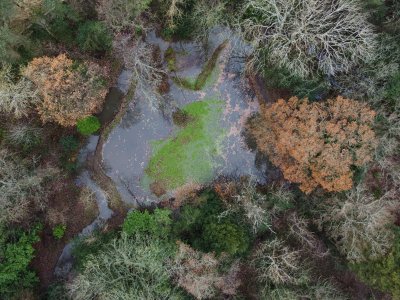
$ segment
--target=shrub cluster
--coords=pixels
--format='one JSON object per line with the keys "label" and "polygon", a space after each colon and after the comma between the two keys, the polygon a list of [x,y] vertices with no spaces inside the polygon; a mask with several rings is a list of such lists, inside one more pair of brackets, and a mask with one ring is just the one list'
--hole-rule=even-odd
{"label": "shrub cluster", "polygon": [[29,265],[35,254],[35,251],[32,245],[40,240],[38,234],[41,229],[41,226],[37,226],[30,232],[24,232],[20,230],[14,231],[7,231],[2,227],[0,227],[1,236],[0,241],[0,294],[6,299],[11,298],[20,292],[25,288],[32,288],[38,280],[35,273],[29,269]]}

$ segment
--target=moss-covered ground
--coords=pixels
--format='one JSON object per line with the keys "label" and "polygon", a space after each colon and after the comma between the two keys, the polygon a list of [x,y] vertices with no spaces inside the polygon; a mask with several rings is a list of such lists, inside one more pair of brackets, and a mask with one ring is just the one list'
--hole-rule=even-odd
{"label": "moss-covered ground", "polygon": [[176,133],[170,138],[152,143],[152,155],[145,173],[148,177],[146,181],[150,183],[156,183],[168,190],[178,187],[189,181],[197,182],[201,183],[212,179],[215,165],[218,157],[219,149],[219,144],[224,134],[223,130],[219,128],[219,122],[222,112],[223,102],[219,100],[203,100],[189,104],[182,108],[182,111],[189,116],[190,121],[184,126],[179,127]]}

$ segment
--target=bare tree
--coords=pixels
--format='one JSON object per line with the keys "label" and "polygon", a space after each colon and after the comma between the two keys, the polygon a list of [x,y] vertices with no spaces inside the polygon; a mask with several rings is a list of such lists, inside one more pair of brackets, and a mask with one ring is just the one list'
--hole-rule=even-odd
{"label": "bare tree", "polygon": [[43,169],[39,168],[32,170],[32,166],[31,162],[18,160],[15,155],[3,149],[0,152],[0,223],[6,222],[17,222],[22,220],[26,217],[33,205],[37,209],[46,209],[46,197],[45,180],[57,174],[57,170],[50,168]]}
{"label": "bare tree", "polygon": [[258,270],[258,278],[262,283],[285,284],[300,284],[308,281],[308,272],[300,256],[300,251],[292,249],[285,245],[284,241],[283,241],[278,238],[277,238],[263,242],[256,251],[252,260],[252,264]]}
{"label": "bare tree", "polygon": [[158,62],[154,58],[154,47],[147,43],[139,40],[135,40],[128,36],[121,35],[115,40],[114,45],[115,52],[122,57],[125,67],[133,73],[133,81],[135,85],[137,95],[140,96],[149,102],[153,108],[157,107],[162,99],[158,89],[162,81],[165,71],[158,66]]}
{"label": "bare tree", "polygon": [[43,129],[29,124],[17,124],[8,129],[7,139],[11,144],[15,146],[19,146],[25,150],[31,149],[36,146],[38,146],[42,139],[43,133]]}
{"label": "bare tree", "polygon": [[99,0],[96,8],[99,18],[104,20],[108,27],[116,33],[126,30],[134,30],[136,25],[141,24],[139,20],[140,15],[148,6],[150,2],[149,0],[115,0],[111,1],[107,0]]}
{"label": "bare tree", "polygon": [[290,238],[292,237],[300,243],[307,249],[312,252],[314,256],[320,257],[324,257],[328,254],[328,250],[321,243],[316,237],[314,233],[309,230],[310,222],[304,218],[299,216],[296,212],[292,212],[288,217],[289,230]]}
{"label": "bare tree", "polygon": [[380,197],[376,198],[361,184],[360,184],[345,194],[344,198],[337,196],[320,203],[318,210],[319,218],[315,220],[320,227],[325,229],[330,237],[335,241],[337,246],[342,254],[347,256],[347,259],[353,262],[360,262],[369,259],[374,259],[386,254],[392,245],[394,236],[392,230],[388,227],[395,222],[395,217],[394,212],[399,206],[396,196],[396,191],[390,190]]}
{"label": "bare tree", "polygon": [[175,21],[176,23],[176,18],[178,18],[181,16],[182,16],[183,11],[182,10],[181,5],[185,3],[186,0],[167,0],[165,1],[169,7],[166,14],[168,26],[171,28],[177,27],[176,26]]}
{"label": "bare tree", "polygon": [[339,71],[347,71],[358,62],[370,58],[374,51],[375,37],[372,27],[356,1],[348,0],[246,0],[241,14],[241,18],[238,24],[246,38],[250,39],[255,48],[255,52],[251,61],[252,66],[258,69],[266,67],[265,55],[267,52],[268,60],[279,67],[285,67],[294,74],[303,77],[309,76],[317,71],[327,74],[332,75]]}
{"label": "bare tree", "polygon": [[197,299],[214,299],[219,289],[224,295],[235,295],[240,283],[239,275],[240,267],[239,261],[234,262],[225,274],[221,272],[221,261],[218,260],[213,253],[205,253],[192,249],[190,246],[178,241],[178,245],[179,249],[175,259],[174,275],[176,283]]}
{"label": "bare tree", "polygon": [[189,246],[181,242],[178,242],[179,250],[177,255],[175,258],[175,277],[178,285],[186,290],[197,299],[209,299],[214,297],[216,293],[215,285],[219,279],[218,269],[219,261],[215,258],[214,254],[210,254],[202,253],[193,249]]}
{"label": "bare tree", "polygon": [[210,30],[214,27],[226,23],[227,17],[225,5],[225,1],[215,0],[200,0],[196,1],[193,13],[193,22],[197,25],[194,33],[195,37],[199,40],[207,40]]}
{"label": "bare tree", "polygon": [[270,217],[265,207],[267,197],[257,191],[256,182],[250,179],[241,185],[239,189],[240,191],[238,195],[234,196],[234,199],[236,203],[244,212],[245,217],[251,225],[254,232],[258,231],[262,228],[270,228]]}
{"label": "bare tree", "polygon": [[20,118],[29,114],[34,105],[40,101],[39,92],[31,81],[24,77],[17,79],[13,78],[11,71],[11,66],[4,66],[0,71],[0,110],[1,112],[10,114],[17,118]]}

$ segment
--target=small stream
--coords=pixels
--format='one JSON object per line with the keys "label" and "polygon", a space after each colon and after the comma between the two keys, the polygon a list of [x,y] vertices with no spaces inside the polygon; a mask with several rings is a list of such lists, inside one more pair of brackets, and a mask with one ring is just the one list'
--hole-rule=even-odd
{"label": "small stream", "polygon": [[[113,212],[108,205],[108,198],[106,194],[91,177],[90,173],[85,167],[75,181],[77,186],[87,188],[94,194],[99,212],[99,214],[93,222],[87,226],[77,235],[76,239],[84,238],[91,235],[96,229],[101,228],[111,216],[112,218]],[[119,103],[123,96],[127,94],[128,92],[131,81],[131,71],[123,70],[118,79],[116,87],[112,87],[107,97],[111,97],[107,103],[109,106],[105,106],[102,113],[99,118],[105,122],[109,121],[115,113],[115,103]],[[58,278],[66,278],[72,268],[73,262],[73,254],[74,240],[71,240],[64,248],[55,268],[54,273]],[[78,157],[78,162],[80,166],[84,166],[90,155],[93,155],[96,149],[99,139],[99,135],[93,135],[88,138],[86,145],[80,150]]]}

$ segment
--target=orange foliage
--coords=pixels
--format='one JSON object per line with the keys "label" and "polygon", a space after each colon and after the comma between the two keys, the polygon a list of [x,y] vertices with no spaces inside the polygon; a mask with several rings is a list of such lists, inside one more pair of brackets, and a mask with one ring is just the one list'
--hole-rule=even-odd
{"label": "orange foliage", "polygon": [[43,100],[38,104],[37,109],[43,122],[55,121],[63,126],[74,126],[78,120],[100,111],[107,91],[100,76],[101,70],[99,66],[93,63],[76,64],[72,60],[67,58],[64,53],[56,57],[42,57],[33,59],[24,70],[24,75],[34,82],[40,90]]}
{"label": "orange foliage", "polygon": [[282,170],[284,177],[288,180],[300,184],[300,189],[306,193],[311,193],[318,185],[328,191],[342,191],[350,189],[353,183],[352,179],[353,175],[351,167],[364,165],[372,160],[372,153],[377,144],[374,132],[371,128],[375,117],[375,112],[365,104],[339,96],[335,99],[330,99],[324,102],[318,102],[309,103],[307,99],[300,100],[296,97],[292,97],[287,101],[280,99],[272,105],[263,109],[261,114],[249,123],[249,127],[256,139],[258,148],[269,155],[271,162]]}

